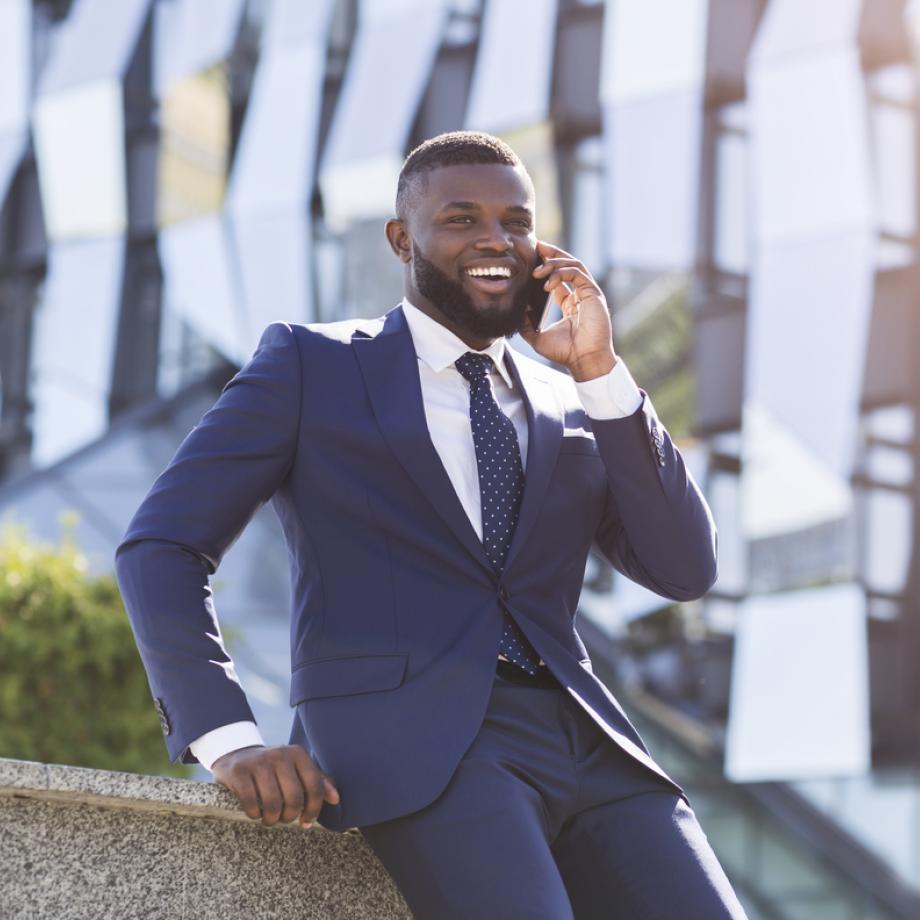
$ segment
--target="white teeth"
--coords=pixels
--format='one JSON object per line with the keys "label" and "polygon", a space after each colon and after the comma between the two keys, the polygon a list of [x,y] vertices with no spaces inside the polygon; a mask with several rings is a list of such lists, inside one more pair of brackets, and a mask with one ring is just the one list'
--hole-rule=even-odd
{"label": "white teeth", "polygon": [[474,277],[483,277],[498,276],[508,278],[512,277],[510,268],[504,267],[492,267],[490,268],[472,268],[467,270],[467,274]]}

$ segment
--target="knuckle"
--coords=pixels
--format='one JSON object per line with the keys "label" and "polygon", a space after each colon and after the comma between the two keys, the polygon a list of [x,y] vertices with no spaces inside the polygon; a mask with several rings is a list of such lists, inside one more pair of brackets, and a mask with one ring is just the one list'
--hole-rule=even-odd
{"label": "knuckle", "polygon": [[251,818],[258,818],[262,815],[257,801],[251,796],[248,795],[240,797],[240,803],[244,812]]}

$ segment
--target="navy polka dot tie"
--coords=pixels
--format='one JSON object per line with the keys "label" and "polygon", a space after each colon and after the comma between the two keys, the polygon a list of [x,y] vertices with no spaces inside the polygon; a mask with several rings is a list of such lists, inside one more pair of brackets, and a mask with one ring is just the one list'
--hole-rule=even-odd
{"label": "navy polka dot tie", "polygon": [[[501,409],[492,392],[489,376],[493,363],[488,355],[467,352],[455,361],[455,366],[470,384],[470,417],[478,470],[481,502],[483,543],[486,554],[498,573],[502,572],[518,516],[524,485],[524,476],[517,436],[513,423]],[[506,610],[499,651],[517,665],[532,675],[537,675],[540,658]]]}

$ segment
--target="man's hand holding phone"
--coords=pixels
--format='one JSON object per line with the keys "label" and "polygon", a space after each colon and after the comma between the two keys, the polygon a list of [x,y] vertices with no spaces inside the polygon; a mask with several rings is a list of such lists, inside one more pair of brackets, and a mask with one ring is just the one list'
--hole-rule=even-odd
{"label": "man's hand holding phone", "polygon": [[604,294],[585,266],[572,255],[549,243],[537,240],[537,254],[542,261],[533,271],[535,293],[541,288],[548,294],[554,296],[563,314],[560,320],[538,331],[539,317],[543,312],[543,299],[535,300],[520,331],[521,335],[538,354],[567,368],[575,380],[582,381],[602,376],[610,371],[618,360],[613,347],[611,322]]}

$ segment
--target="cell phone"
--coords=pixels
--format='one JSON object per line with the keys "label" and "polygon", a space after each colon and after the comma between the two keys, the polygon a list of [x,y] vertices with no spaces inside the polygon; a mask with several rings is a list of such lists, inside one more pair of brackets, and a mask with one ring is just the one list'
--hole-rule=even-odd
{"label": "cell phone", "polygon": [[[552,309],[557,302],[553,292],[547,292],[544,288],[545,278],[531,278],[529,299],[527,313],[533,329],[538,332],[542,331]],[[574,288],[565,281],[561,285],[570,293],[574,293]]]}

